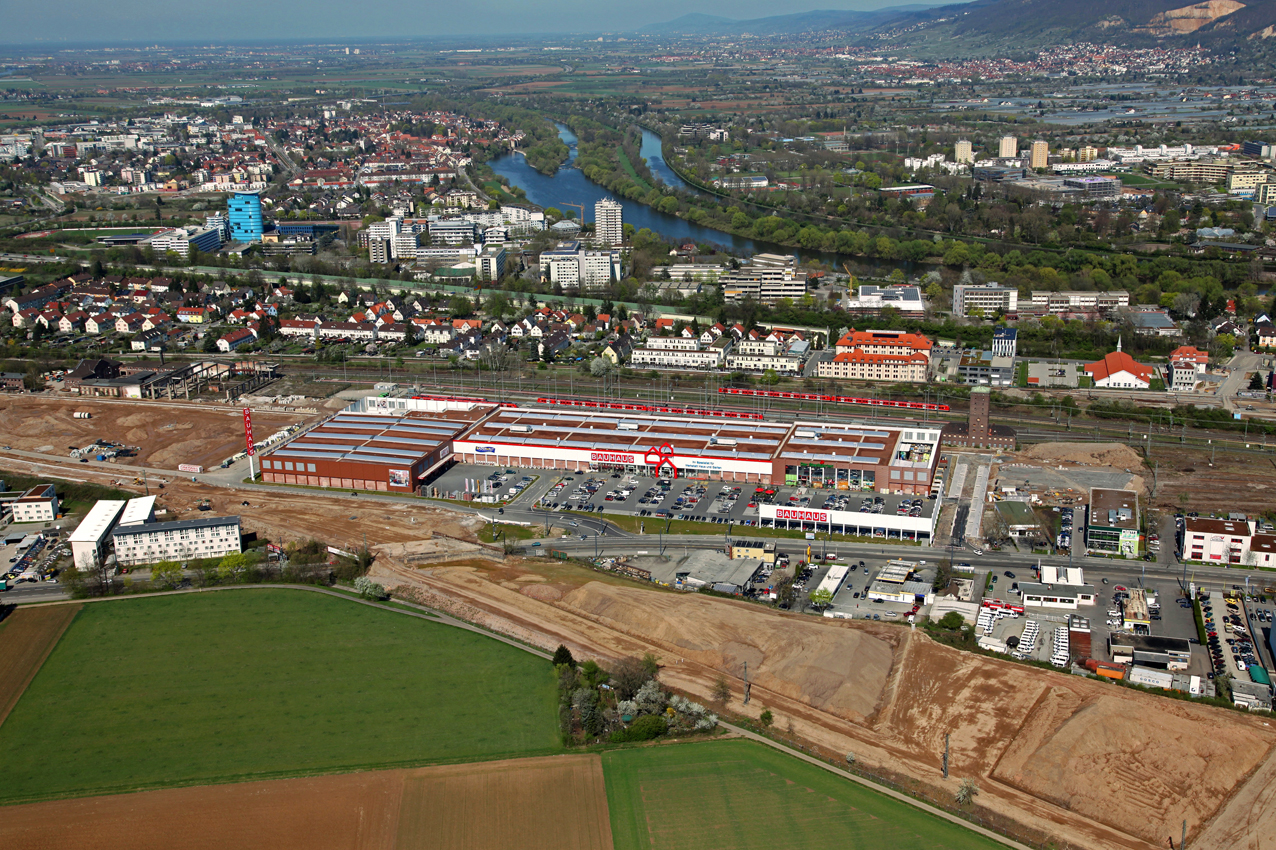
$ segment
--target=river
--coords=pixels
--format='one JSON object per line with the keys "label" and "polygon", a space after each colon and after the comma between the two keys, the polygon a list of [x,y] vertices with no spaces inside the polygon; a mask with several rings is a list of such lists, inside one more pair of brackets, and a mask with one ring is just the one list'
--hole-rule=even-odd
{"label": "river", "polygon": [[[623,221],[639,229],[647,228],[673,242],[688,242],[707,243],[741,256],[765,252],[793,253],[792,249],[760,243],[715,229],[694,224],[672,215],[660,212],[644,204],[618,196],[587,179],[574,164],[577,154],[577,139],[567,126],[558,125],[560,138],[569,146],[569,159],[552,175],[542,174],[529,166],[521,153],[506,154],[493,160],[490,164],[494,171],[523,189],[529,202],[542,207],[557,207],[566,211],[563,203],[584,204],[587,221],[593,217],[592,207],[599,199],[610,198],[623,206]],[[690,189],[660,158],[661,144],[658,135],[644,129],[641,151],[653,173],[670,186]]]}
{"label": "river", "polygon": [[[839,271],[845,261],[850,261],[876,275],[885,275],[898,266],[907,274],[921,273],[909,263],[846,256],[799,249],[745,238],[712,228],[694,224],[678,217],[660,212],[644,204],[618,196],[586,178],[574,164],[577,154],[577,138],[565,125],[557,124],[560,138],[569,146],[569,159],[552,175],[545,175],[530,167],[521,153],[506,154],[489,162],[494,171],[525,191],[527,201],[541,207],[557,207],[566,211],[563,203],[584,204],[586,219],[592,218],[592,206],[600,199],[609,198],[622,204],[624,223],[648,229],[675,243],[693,242],[705,243],[739,256],[769,253],[798,256],[801,260],[825,263]],[[661,138],[656,134],[643,128],[640,154],[653,174],[668,186],[694,192],[700,192],[682,180],[663,160]]]}

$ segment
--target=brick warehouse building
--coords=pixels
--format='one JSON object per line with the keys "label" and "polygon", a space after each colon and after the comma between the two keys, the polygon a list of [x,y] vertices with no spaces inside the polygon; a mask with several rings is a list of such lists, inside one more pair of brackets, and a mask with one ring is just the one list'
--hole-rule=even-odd
{"label": "brick warehouse building", "polygon": [[1011,427],[990,424],[990,390],[986,387],[975,387],[971,389],[969,414],[967,423],[956,422],[945,424],[942,433],[942,444],[946,446],[983,449],[996,449],[1013,450],[1016,444],[1017,432]]}
{"label": "brick warehouse building", "polygon": [[385,410],[369,413],[348,409],[263,456],[261,463],[262,479],[269,482],[360,490],[411,493],[431,474],[447,465],[452,452],[452,441],[491,408],[434,412],[417,410]]}

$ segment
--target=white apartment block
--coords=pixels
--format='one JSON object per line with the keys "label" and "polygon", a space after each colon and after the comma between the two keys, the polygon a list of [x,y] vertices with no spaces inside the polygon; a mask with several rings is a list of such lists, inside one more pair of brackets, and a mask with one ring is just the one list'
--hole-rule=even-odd
{"label": "white apartment block", "polygon": [[146,564],[169,560],[182,561],[197,558],[215,558],[242,551],[239,516],[211,517],[169,522],[150,522],[116,527],[112,534],[117,562],[122,565]]}
{"label": "white apartment block", "polygon": [[507,262],[507,253],[504,247],[497,245],[488,245],[476,259],[478,277],[483,280],[495,281],[504,276]]}
{"label": "white apartment block", "polygon": [[630,359],[630,367],[637,368],[671,369],[680,370],[704,370],[715,369],[723,364],[729,341],[720,340],[703,348],[697,339],[674,338],[650,338],[644,348],[633,349]]}
{"label": "white apartment block", "polygon": [[17,499],[10,503],[14,523],[41,522],[50,522],[58,516],[59,504],[53,484],[42,484],[27,490]]}
{"label": "white apartment block", "polygon": [[599,243],[609,246],[619,246],[623,241],[623,224],[622,215],[623,209],[620,203],[607,199],[602,199],[595,203],[594,211],[595,217],[595,238]]}
{"label": "white apartment block", "polygon": [[754,373],[764,373],[769,370],[773,370],[780,375],[797,375],[801,373],[803,362],[803,357],[786,353],[778,343],[766,341],[742,340],[725,359],[725,368],[729,371],[738,371]]}
{"label": "white apartment block", "polygon": [[996,282],[982,285],[955,285],[953,292],[953,314],[965,317],[975,310],[982,310],[985,315],[999,311],[1003,313],[1012,313],[1018,311],[1018,289],[1004,287]]}
{"label": "white apartment block", "polygon": [[645,348],[659,350],[670,350],[691,351],[700,350],[701,344],[697,338],[693,337],[651,337],[646,341]]}
{"label": "white apartment block", "polygon": [[542,273],[550,282],[561,286],[565,290],[587,291],[605,289],[612,281],[620,279],[620,251],[591,251],[582,249],[578,242],[570,242],[550,251],[542,252],[540,258]]}

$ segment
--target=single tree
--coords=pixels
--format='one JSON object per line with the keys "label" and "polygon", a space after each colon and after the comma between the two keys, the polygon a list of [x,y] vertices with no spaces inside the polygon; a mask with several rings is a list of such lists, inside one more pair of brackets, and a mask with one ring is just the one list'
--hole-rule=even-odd
{"label": "single tree", "polygon": [[561,665],[566,665],[572,668],[576,668],[576,662],[571,652],[565,645],[560,644],[555,651],[552,661],[553,666],[557,667]]}
{"label": "single tree", "polygon": [[719,675],[716,680],[712,688],[712,695],[715,702],[719,705],[725,708],[729,702],[731,697],[731,691],[729,683],[724,676]]}
{"label": "single tree", "polygon": [[759,716],[759,722],[764,728],[768,728],[773,724],[774,720],[773,713],[768,709],[764,709]]}

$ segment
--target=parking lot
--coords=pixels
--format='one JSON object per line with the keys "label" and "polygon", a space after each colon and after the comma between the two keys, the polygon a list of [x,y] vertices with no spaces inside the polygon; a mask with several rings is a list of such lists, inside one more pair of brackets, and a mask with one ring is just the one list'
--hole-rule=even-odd
{"label": "parking lot", "polygon": [[473,493],[474,501],[491,504],[504,504],[517,498],[528,488],[534,488],[542,478],[528,470],[497,468],[487,466],[457,464],[440,475],[427,485],[427,492],[438,491],[438,497],[456,500],[463,499],[466,492]]}
{"label": "parking lot", "polygon": [[[6,543],[0,550],[0,572],[9,590],[25,583],[45,580],[49,573],[56,570],[58,559],[69,555],[69,550],[62,552],[62,544],[56,539],[40,538],[24,549],[19,542]],[[44,523],[30,523],[21,525],[12,525],[7,528],[4,537],[11,540],[29,535],[39,534],[45,531]]]}
{"label": "parking lot", "polygon": [[[766,504],[812,510],[845,511],[864,514],[863,527],[871,526],[873,515],[922,516],[939,508],[935,501],[917,497],[820,490],[797,487],[761,487],[751,484],[690,479],[657,478],[619,472],[567,473],[541,499],[542,506],[557,510],[574,510],[733,525],[772,527],[772,520],[759,520],[759,505]],[[830,530],[827,523],[802,522],[794,520],[788,527],[814,532]],[[849,530],[834,523],[832,533],[843,533]],[[888,532],[883,528],[878,536],[886,537]]]}

